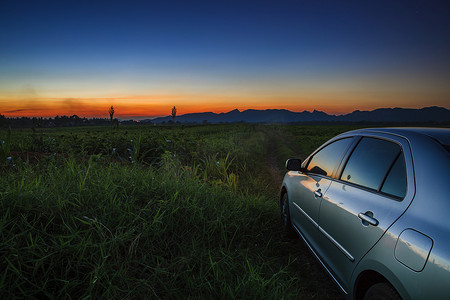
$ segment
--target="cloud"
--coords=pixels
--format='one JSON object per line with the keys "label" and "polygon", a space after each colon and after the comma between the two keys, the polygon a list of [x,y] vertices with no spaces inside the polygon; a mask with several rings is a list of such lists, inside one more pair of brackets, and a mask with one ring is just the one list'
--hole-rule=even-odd
{"label": "cloud", "polygon": [[66,98],[62,101],[61,110],[66,111],[72,112],[83,111],[86,109],[86,105],[84,104],[82,100],[75,98]]}
{"label": "cloud", "polygon": [[3,111],[6,113],[10,113],[21,112],[28,111],[28,109],[15,109],[17,110],[13,110]]}

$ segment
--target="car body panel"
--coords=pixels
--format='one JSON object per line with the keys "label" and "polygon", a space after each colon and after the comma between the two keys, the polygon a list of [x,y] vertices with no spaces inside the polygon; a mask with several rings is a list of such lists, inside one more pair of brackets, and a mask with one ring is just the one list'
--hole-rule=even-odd
{"label": "car body panel", "polygon": [[414,271],[419,272],[423,270],[427,261],[433,245],[432,239],[425,235],[415,230],[411,229],[405,229],[398,238],[394,251],[395,258],[400,262],[406,266]]}
{"label": "car body panel", "polygon": [[315,233],[318,229],[319,209],[322,198],[315,195],[315,191],[321,191],[323,194],[328,188],[331,183],[331,180],[320,176],[306,176],[298,172],[288,172],[285,177],[284,182],[291,187],[289,189],[288,198],[290,199],[289,208],[293,225],[299,227],[303,228],[308,240],[314,241],[314,236],[309,233]]}
{"label": "car body panel", "polygon": [[[319,246],[322,248],[321,255],[329,265],[344,288],[349,288],[345,282],[349,282],[353,271],[357,263],[378,240],[395,220],[406,210],[414,195],[414,188],[413,171],[406,176],[412,179],[406,184],[409,188],[404,199],[399,201],[372,191],[341,181],[336,180],[331,184],[322,201],[320,210],[319,229],[332,237],[326,243]],[[412,169],[412,159],[408,142],[404,139],[381,134],[377,135],[366,134],[365,137],[373,137],[382,138],[401,145],[408,171]],[[378,222],[376,226],[365,223],[358,214],[368,214]],[[332,247],[337,242],[341,247]]]}
{"label": "car body panel", "polygon": [[[349,288],[344,282],[348,282],[357,263],[381,237],[390,225],[402,214],[405,209],[403,204],[391,199],[386,199],[385,197],[347,185],[335,181],[331,186],[323,200],[320,212],[320,220],[319,225],[321,229],[329,234],[335,241],[341,245],[342,249],[333,246],[334,243],[328,240],[326,244],[320,245],[323,250],[321,255],[327,262],[333,270],[336,276],[344,287]],[[357,214],[371,212],[374,219],[378,221],[378,226],[364,224]],[[392,205],[386,207],[385,201],[393,201]],[[364,197],[365,201],[361,203],[360,198]],[[348,254],[344,253],[344,249]]]}

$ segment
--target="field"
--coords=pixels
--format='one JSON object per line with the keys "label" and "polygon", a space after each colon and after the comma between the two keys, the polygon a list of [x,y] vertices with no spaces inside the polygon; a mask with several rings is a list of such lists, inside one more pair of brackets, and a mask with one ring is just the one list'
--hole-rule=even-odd
{"label": "field", "polygon": [[279,225],[278,191],[284,171],[283,164],[288,157],[303,157],[335,134],[354,128],[346,126],[306,126],[226,124],[197,126],[141,126],[44,128],[0,130],[0,233],[0,298],[82,298],[105,299],[142,298],[161,299],[184,298],[257,299],[338,298],[342,296],[300,239],[290,239],[284,236]]}

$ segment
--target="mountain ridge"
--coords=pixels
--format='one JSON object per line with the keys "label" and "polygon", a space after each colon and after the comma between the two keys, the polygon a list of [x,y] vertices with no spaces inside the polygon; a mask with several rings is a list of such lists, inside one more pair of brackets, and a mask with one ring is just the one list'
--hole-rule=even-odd
{"label": "mountain ridge", "polygon": [[[249,109],[241,111],[234,109],[228,112],[218,113],[209,112],[191,113],[178,116],[174,119],[178,123],[235,123],[239,122],[256,123],[291,123],[314,122],[446,122],[450,121],[450,110],[444,107],[432,106],[417,109],[396,107],[392,108],[380,108],[369,111],[354,110],[353,112],[347,114],[341,115],[328,114],[322,111],[314,110],[311,112],[308,111],[296,112],[284,109],[269,109],[263,110]],[[172,120],[171,116],[153,118],[140,121],[143,122],[150,122],[158,124],[165,122],[166,124]]]}

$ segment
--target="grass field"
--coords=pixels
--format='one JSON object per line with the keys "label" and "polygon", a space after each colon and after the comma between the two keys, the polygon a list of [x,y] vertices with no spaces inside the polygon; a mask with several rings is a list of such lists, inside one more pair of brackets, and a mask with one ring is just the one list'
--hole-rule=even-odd
{"label": "grass field", "polygon": [[283,236],[279,224],[278,190],[283,173],[282,164],[287,157],[304,157],[328,138],[352,128],[343,126],[231,125],[186,126],[82,127],[65,128],[8,130],[0,130],[0,209],[0,298],[27,298],[108,299],[139,298],[162,299],[183,298],[258,299],[339,298],[340,293],[300,240],[292,240]]}

